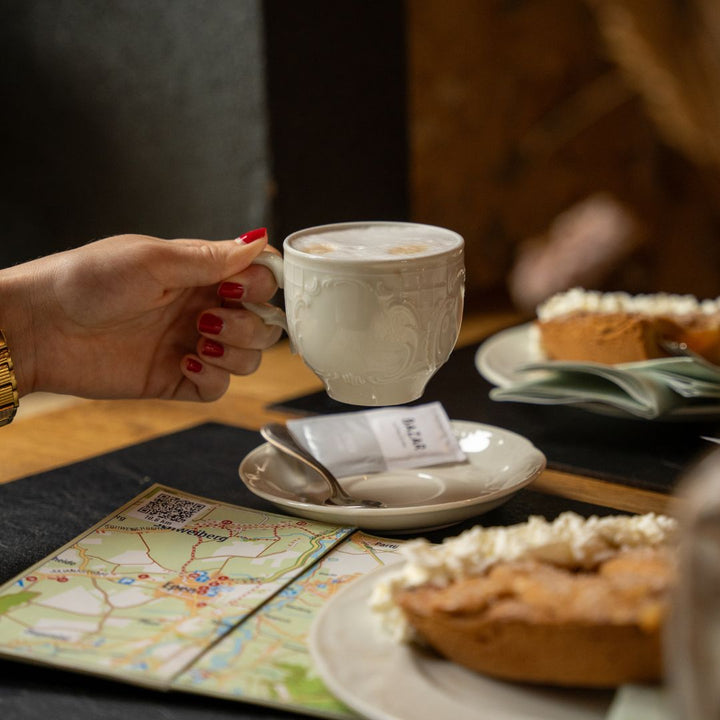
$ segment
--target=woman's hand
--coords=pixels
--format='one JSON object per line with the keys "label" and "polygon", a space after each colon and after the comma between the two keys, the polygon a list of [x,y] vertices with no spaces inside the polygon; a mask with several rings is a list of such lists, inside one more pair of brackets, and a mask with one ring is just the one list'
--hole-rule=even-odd
{"label": "woman's hand", "polygon": [[281,331],[240,306],[237,301],[267,302],[277,289],[271,272],[250,262],[267,247],[267,233],[259,229],[233,241],[168,240],[136,235],[117,236],[0,271],[0,329],[5,330],[21,395],[40,390],[100,398],[130,398],[151,397],[186,400],[215,400],[228,388],[230,374],[251,374],[260,363],[261,351],[278,341]]}

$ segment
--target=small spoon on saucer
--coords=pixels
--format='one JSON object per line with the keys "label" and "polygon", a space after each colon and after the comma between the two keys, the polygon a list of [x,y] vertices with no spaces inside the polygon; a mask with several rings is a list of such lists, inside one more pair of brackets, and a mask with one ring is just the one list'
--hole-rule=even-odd
{"label": "small spoon on saucer", "polygon": [[268,423],[260,429],[261,436],[274,447],[314,469],[329,484],[331,491],[330,495],[323,503],[328,504],[348,507],[367,508],[373,508],[384,507],[384,504],[378,501],[361,499],[350,496],[343,488],[332,473],[314,457],[299,445],[292,436],[285,425],[278,423]]}

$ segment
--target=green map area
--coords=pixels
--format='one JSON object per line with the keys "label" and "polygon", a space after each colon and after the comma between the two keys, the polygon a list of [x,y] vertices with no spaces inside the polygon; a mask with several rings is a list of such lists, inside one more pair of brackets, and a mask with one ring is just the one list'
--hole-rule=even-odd
{"label": "green map area", "polygon": [[186,690],[270,704],[339,717],[351,716],[351,712],[328,692],[314,671],[307,647],[307,638],[313,618],[328,600],[350,581],[383,565],[397,560],[397,543],[376,538],[357,532],[283,590],[248,620],[227,636],[176,681],[175,686]]}
{"label": "green map area", "polygon": [[313,618],[327,600],[352,579],[397,559],[398,543],[369,536],[349,528],[222,504],[155,485],[93,528],[0,588],[0,655],[108,676],[122,681],[279,706],[331,717],[354,717],[352,713],[327,691],[314,669],[307,647],[307,638]]}

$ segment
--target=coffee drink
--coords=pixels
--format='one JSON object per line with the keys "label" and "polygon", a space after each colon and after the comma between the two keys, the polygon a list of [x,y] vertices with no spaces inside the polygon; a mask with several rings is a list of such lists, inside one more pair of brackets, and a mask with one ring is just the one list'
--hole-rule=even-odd
{"label": "coffee drink", "polygon": [[290,246],[294,249],[307,254],[325,256],[340,260],[377,261],[398,256],[410,257],[429,255],[453,248],[457,245],[457,239],[453,234],[446,235],[438,233],[438,229],[430,226],[410,224],[377,224],[350,228],[337,229],[332,226],[325,230],[308,234],[301,234],[291,241]]}
{"label": "coffee drink", "polygon": [[[330,225],[298,231],[284,241],[284,258],[265,252],[254,262],[270,267],[285,293],[286,327],[292,344],[310,368],[323,380],[329,396],[350,404],[370,406],[403,404],[420,398],[429,379],[448,358],[457,340],[462,314],[464,291],[463,237],[447,229],[411,223],[369,222]],[[247,305],[271,322],[259,307]]]}

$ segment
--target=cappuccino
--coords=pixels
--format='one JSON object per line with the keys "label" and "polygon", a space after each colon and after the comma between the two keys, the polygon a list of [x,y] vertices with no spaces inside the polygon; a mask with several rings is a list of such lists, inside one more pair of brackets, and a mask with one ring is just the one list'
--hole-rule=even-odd
{"label": "cappuccino", "polygon": [[464,291],[463,237],[447,229],[418,224],[383,221],[328,225],[301,230],[285,238],[283,256],[265,251],[253,261],[271,269],[285,296],[285,312],[273,306],[244,303],[245,307],[261,316],[267,323],[279,324],[287,330],[291,346],[323,381],[330,396],[344,403],[369,406],[404,404],[419,398],[432,374],[446,361],[455,344],[461,322]]}
{"label": "cappuccino", "polygon": [[290,244],[293,249],[307,254],[341,260],[352,260],[375,261],[386,259],[400,259],[404,257],[420,257],[438,254],[456,247],[460,244],[458,236],[449,231],[430,226],[386,223],[382,224],[340,228],[330,228],[307,234],[300,234],[291,240]]}

